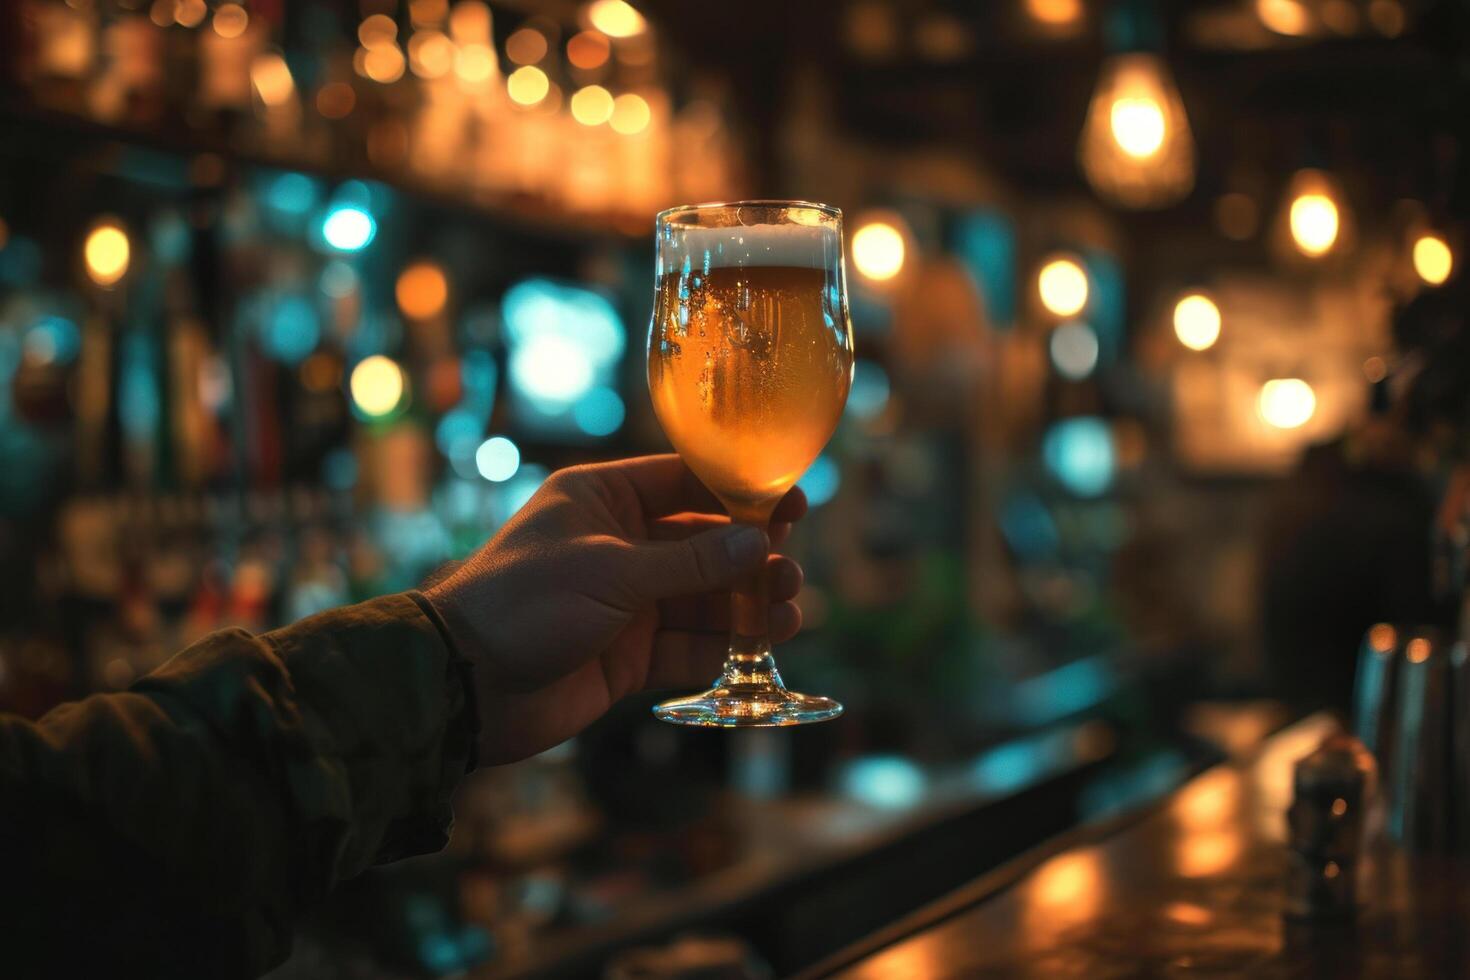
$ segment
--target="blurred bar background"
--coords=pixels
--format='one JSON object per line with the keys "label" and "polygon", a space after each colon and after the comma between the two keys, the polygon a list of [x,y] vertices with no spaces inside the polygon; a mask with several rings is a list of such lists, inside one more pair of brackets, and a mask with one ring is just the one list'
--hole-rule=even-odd
{"label": "blurred bar background", "polygon": [[807,568],[804,632],[781,656],[795,687],[833,694],[849,707],[841,722],[791,732],[691,733],[657,725],[644,702],[627,703],[572,744],[466,781],[449,852],[366,874],[320,912],[277,977],[669,975],[697,961],[790,973],[1059,830],[1135,808],[1308,708],[1347,706],[1358,639],[1372,622],[1435,619],[1431,528],[1442,462],[1467,418],[1401,408],[1426,369],[1452,370],[1442,402],[1468,390],[1464,347],[1395,327],[1406,304],[1461,288],[1470,14],[1453,0],[1295,0],[718,3],[392,0],[13,0],[0,20],[0,709],[36,716],[66,698],[122,688],[207,631],[234,625],[257,631],[417,582],[491,536],[557,466],[667,449],[647,399],[643,353],[653,292],[652,214],[676,203],[768,196],[820,200],[844,208],[858,364],[842,428],[801,482],[815,508],[789,547]]}

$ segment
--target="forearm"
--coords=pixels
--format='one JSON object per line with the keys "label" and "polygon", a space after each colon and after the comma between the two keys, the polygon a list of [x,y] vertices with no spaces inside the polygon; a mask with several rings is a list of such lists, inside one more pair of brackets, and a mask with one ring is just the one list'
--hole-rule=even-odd
{"label": "forearm", "polygon": [[[227,929],[263,967],[285,955],[290,925],[304,904],[373,863],[437,849],[447,840],[449,794],[471,761],[474,721],[462,667],[417,597],[392,596],[328,614],[258,637],[236,630],[210,635],[125,692],[60,707],[37,723],[0,721],[0,847],[10,856],[29,848],[24,865],[47,877],[70,854],[88,854],[99,871],[117,860],[154,880],[136,883],[151,892],[165,891],[208,920],[236,924]],[[86,888],[86,867],[59,867],[58,880]],[[65,811],[65,820],[46,821],[51,811]],[[27,882],[44,891],[49,881]],[[53,856],[37,858],[38,846]]]}

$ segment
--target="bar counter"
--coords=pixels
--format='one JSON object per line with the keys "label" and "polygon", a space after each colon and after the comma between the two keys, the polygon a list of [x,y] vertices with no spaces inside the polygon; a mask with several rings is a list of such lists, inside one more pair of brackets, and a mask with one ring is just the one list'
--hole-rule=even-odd
{"label": "bar counter", "polygon": [[1327,717],[1314,715],[1272,736],[1252,756],[1208,769],[1142,817],[1075,831],[978,879],[950,895],[812,967],[802,977],[882,978],[983,976],[1068,978],[1198,976],[1417,978],[1470,977],[1470,932],[1464,912],[1470,908],[1470,862],[1382,850],[1369,854],[1359,883],[1361,914],[1351,922],[1312,923],[1284,918],[1285,811],[1290,802],[1293,762],[1311,751],[1333,725]]}

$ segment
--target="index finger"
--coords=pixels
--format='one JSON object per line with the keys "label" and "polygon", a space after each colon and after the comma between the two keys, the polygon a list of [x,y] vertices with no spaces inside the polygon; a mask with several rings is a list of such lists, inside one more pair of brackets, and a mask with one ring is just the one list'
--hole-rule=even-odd
{"label": "index finger", "polygon": [[[726,510],[714,495],[694,474],[677,454],[659,454],[592,465],[588,468],[600,471],[609,478],[625,480],[639,500],[641,508],[646,517],[655,519],[685,512],[725,514]],[[798,487],[792,487],[777,504],[771,518],[772,522],[790,522],[800,519],[808,509],[806,496]]]}
{"label": "index finger", "polygon": [[638,499],[646,517],[656,518],[684,512],[724,513],[724,509],[717,499],[697,478],[677,454],[660,454],[595,464],[590,467],[611,479],[623,479]]}

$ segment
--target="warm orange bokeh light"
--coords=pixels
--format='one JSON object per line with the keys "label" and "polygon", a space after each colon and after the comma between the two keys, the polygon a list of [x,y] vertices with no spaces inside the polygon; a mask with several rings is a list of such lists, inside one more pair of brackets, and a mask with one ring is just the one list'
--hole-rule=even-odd
{"label": "warm orange bokeh light", "polygon": [[397,302],[404,315],[412,319],[427,319],[442,312],[448,300],[448,284],[446,275],[439,265],[429,260],[420,260],[406,267],[398,278],[395,291]]}

